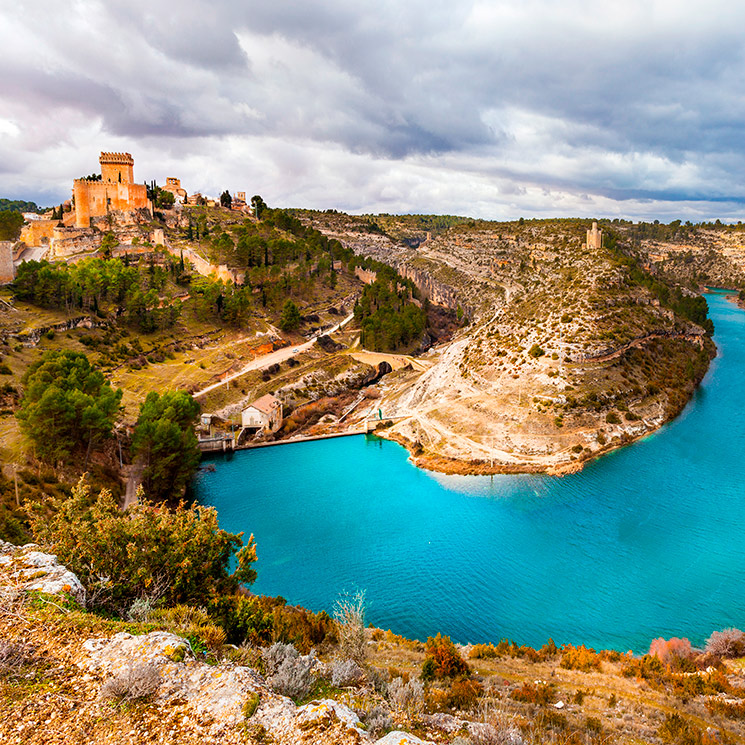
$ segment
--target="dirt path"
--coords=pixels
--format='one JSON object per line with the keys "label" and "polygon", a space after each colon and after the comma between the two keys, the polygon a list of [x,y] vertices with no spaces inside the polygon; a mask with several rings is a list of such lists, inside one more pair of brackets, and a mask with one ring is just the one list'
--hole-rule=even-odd
{"label": "dirt path", "polygon": [[691,341],[700,341],[703,337],[703,335],[680,333],[682,334],[651,334],[637,338],[616,350],[610,353],[602,355],[590,357],[584,357],[580,362],[603,362],[610,361],[619,357],[631,348],[640,348],[649,342],[658,339],[685,339]]}
{"label": "dirt path", "polygon": [[138,486],[142,483],[142,479],[145,467],[144,461],[138,458],[132,465],[128,466],[128,478],[122,508],[123,511],[136,502],[136,494]]}
{"label": "dirt path", "polygon": [[286,347],[253,359],[237,372],[194,393],[192,397],[197,398],[230,382],[242,376],[251,371],[265,368],[273,364],[279,364],[296,355],[310,349],[318,337],[336,332],[352,320],[354,316],[351,314],[335,326],[315,336],[308,341],[292,347]]}

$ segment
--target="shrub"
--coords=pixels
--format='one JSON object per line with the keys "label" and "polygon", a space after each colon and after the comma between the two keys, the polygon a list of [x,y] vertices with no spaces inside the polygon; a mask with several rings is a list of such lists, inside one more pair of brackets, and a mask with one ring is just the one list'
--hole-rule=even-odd
{"label": "shrub", "polygon": [[299,653],[292,644],[288,644],[277,642],[262,651],[262,655],[267,676],[273,676],[287,659],[294,660],[299,657]]}
{"label": "shrub", "polygon": [[313,685],[312,670],[316,663],[316,656],[312,653],[306,656],[290,657],[285,658],[276,671],[268,680],[269,684],[278,692],[293,699],[301,699],[309,694]]}
{"label": "shrub", "polygon": [[514,700],[524,703],[546,706],[552,703],[554,698],[554,685],[543,682],[534,682],[536,683],[525,682],[521,687],[512,691],[511,696]]}
{"label": "shrub", "polygon": [[463,679],[459,679],[452,682],[448,699],[448,703],[451,707],[462,710],[471,709],[483,692],[483,688],[482,684],[475,680]]}
{"label": "shrub", "polygon": [[705,706],[710,713],[732,719],[745,719],[745,701],[732,701],[717,699],[711,699],[705,702]]}
{"label": "shrub", "polygon": [[368,732],[375,738],[381,737],[393,727],[393,722],[388,711],[381,706],[376,706],[362,716],[362,720]]}
{"label": "shrub", "polygon": [[405,683],[402,677],[395,677],[388,686],[388,699],[396,711],[409,714],[411,716],[422,713],[424,706],[424,687],[421,681],[417,679],[411,679]]}
{"label": "shrub", "polygon": [[476,644],[472,646],[469,652],[469,658],[474,659],[489,659],[501,656],[500,650],[495,646],[490,643],[488,644]]}
{"label": "shrub", "polygon": [[588,648],[583,645],[576,647],[570,644],[563,646],[562,652],[561,667],[568,669],[574,669],[586,672],[593,670],[599,670],[601,665],[601,659],[600,655],[596,653],[594,649]]}
{"label": "shrub", "polygon": [[422,678],[426,680],[448,678],[470,675],[470,669],[449,637],[443,637],[439,634],[435,637],[429,637],[425,647],[426,655],[422,670]]}
{"label": "shrub", "polygon": [[333,616],[335,621],[339,645],[339,654],[342,659],[352,660],[360,664],[364,663],[366,656],[365,631],[365,594],[363,590],[351,595],[347,594],[343,595],[336,601],[333,611]]}
{"label": "shrub", "polygon": [[690,660],[694,654],[689,640],[685,638],[679,638],[673,637],[667,641],[661,637],[653,640],[650,646],[649,654],[658,658],[663,664],[672,669],[679,669],[685,666],[684,662]]}
{"label": "shrub", "polygon": [[700,729],[694,724],[678,714],[671,714],[666,716],[665,720],[659,728],[657,734],[663,742],[672,745],[700,745],[702,742],[702,734]]}
{"label": "shrub", "polygon": [[0,678],[11,678],[19,676],[22,672],[35,658],[35,653],[32,646],[23,642],[13,642],[0,640]]}
{"label": "shrub", "polygon": [[612,411],[606,415],[606,422],[609,424],[619,424],[620,420],[619,415]]}
{"label": "shrub", "polygon": [[161,682],[161,677],[157,668],[148,663],[138,663],[130,666],[105,682],[100,689],[100,697],[105,700],[114,701],[134,701],[148,699],[154,694]]}
{"label": "shrub", "polygon": [[542,349],[538,343],[534,343],[527,353],[532,357],[537,358],[545,354],[545,350]]}
{"label": "shrub", "polygon": [[[219,593],[235,591],[241,582],[252,582],[256,576],[250,565],[257,559],[252,536],[247,545],[235,553],[241,544],[241,536],[220,530],[215,509],[198,506],[169,509],[139,502],[125,512],[120,511],[117,502],[106,489],[95,498],[82,478],[69,495],[51,496],[31,509],[31,524],[36,540],[59,556],[60,560],[77,575],[88,591],[91,604],[126,613],[137,598],[160,599],[167,603],[204,603]],[[227,571],[235,556],[239,567],[231,575]]]}
{"label": "shrub", "polygon": [[313,650],[309,655],[300,656],[299,652],[290,644],[285,644],[278,642],[263,651],[262,655],[269,684],[280,693],[294,699],[299,699],[308,695],[312,687],[312,671],[318,661]]}
{"label": "shrub", "polygon": [[706,652],[725,658],[733,658],[745,655],[745,633],[739,629],[733,628],[729,628],[722,631],[717,631],[713,632],[707,641],[705,648]]}
{"label": "shrub", "polygon": [[364,685],[366,681],[366,676],[364,671],[357,663],[352,660],[336,661],[332,664],[331,680],[332,685],[338,688]]}

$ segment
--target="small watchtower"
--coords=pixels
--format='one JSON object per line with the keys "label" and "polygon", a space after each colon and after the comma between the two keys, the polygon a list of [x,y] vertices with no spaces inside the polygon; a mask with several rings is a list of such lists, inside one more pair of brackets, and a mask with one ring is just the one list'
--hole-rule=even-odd
{"label": "small watchtower", "polygon": [[101,180],[105,183],[116,183],[129,184],[134,183],[133,169],[134,161],[131,153],[116,153],[102,152],[99,159],[101,170]]}
{"label": "small watchtower", "polygon": [[591,230],[587,230],[587,249],[600,249],[602,246],[602,230],[598,229],[598,225],[596,221],[593,221]]}

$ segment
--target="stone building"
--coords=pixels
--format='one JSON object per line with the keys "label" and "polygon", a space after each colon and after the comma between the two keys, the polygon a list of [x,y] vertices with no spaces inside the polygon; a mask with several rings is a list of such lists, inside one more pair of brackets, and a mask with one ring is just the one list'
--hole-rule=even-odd
{"label": "stone building", "polygon": [[598,230],[598,225],[596,221],[593,221],[591,230],[587,230],[587,245],[588,249],[600,249],[602,246],[602,230]]}
{"label": "stone building", "polygon": [[186,203],[187,199],[187,191],[181,187],[180,179],[173,177],[167,177],[165,187],[164,185],[163,190],[168,191],[174,194],[175,201],[179,203]]}
{"label": "stone building", "polygon": [[54,230],[61,222],[57,219],[33,219],[24,224],[21,230],[20,239],[28,246],[35,247],[50,244],[54,236]]}
{"label": "stone building", "polygon": [[112,211],[130,212],[137,210],[146,210],[152,213],[152,206],[147,196],[147,189],[145,185],[135,183],[133,173],[133,159],[130,153],[112,153],[102,152],[99,159],[101,170],[101,180],[78,179],[74,181],[73,191],[75,208],[75,227],[86,228],[91,227],[91,218],[107,216]]}

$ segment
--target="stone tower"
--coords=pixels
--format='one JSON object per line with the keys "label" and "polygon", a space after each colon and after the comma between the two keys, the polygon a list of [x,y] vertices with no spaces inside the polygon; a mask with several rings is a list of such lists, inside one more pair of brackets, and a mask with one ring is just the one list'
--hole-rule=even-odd
{"label": "stone tower", "polygon": [[602,246],[602,230],[599,230],[597,222],[593,221],[591,230],[587,230],[587,249],[600,249]]}
{"label": "stone tower", "polygon": [[130,153],[116,153],[102,152],[99,159],[101,170],[101,182],[129,184],[134,183],[133,169],[134,161]]}

